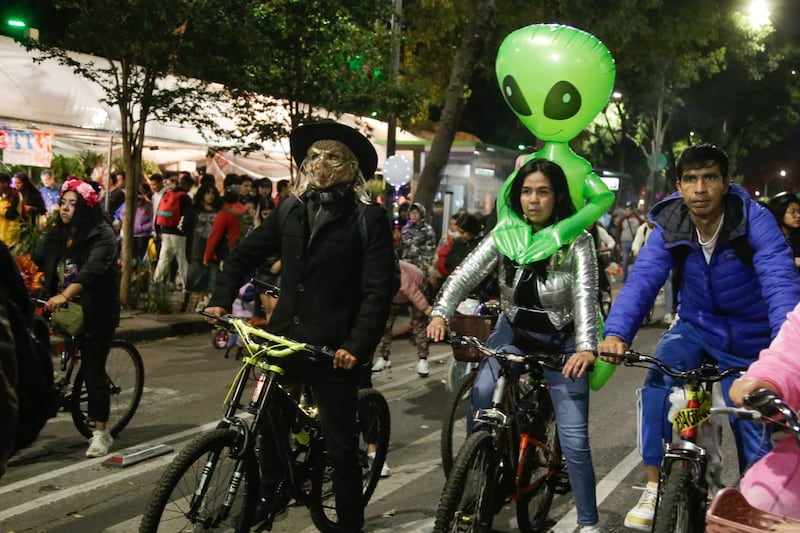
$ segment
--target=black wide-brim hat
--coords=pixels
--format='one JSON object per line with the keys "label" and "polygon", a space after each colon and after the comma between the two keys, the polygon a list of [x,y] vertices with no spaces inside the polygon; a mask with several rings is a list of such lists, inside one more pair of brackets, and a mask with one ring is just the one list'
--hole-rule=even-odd
{"label": "black wide-brim hat", "polygon": [[316,142],[322,140],[331,140],[343,143],[350,149],[358,160],[360,169],[364,179],[368,180],[373,176],[377,167],[378,159],[377,153],[371,142],[357,130],[349,126],[332,121],[322,121],[300,125],[290,133],[290,146],[292,157],[299,168],[307,154],[309,148]]}

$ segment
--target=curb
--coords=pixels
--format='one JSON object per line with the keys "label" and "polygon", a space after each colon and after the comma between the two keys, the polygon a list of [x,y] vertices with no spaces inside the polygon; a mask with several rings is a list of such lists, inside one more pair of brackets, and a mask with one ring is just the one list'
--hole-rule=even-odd
{"label": "curb", "polygon": [[201,318],[191,315],[186,316],[180,315],[123,315],[120,320],[120,324],[115,333],[115,338],[123,339],[134,343],[158,340],[166,338],[210,332],[214,327]]}

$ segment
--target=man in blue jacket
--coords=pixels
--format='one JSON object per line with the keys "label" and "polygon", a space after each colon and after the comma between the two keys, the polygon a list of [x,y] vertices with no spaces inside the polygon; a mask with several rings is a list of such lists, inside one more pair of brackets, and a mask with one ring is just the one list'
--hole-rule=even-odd
{"label": "man in blue jacket", "polygon": [[[724,151],[710,144],[689,146],[677,159],[677,192],[653,207],[649,215],[655,225],[605,323],[605,340],[599,344],[598,351],[622,354],[628,348],[671,270],[679,271],[678,318],[656,347],[654,355],[668,365],[682,369],[697,368],[707,356],[717,362],[721,369],[749,366],[777,333],[787,314],[800,300],[800,282],[791,251],[773,217],[741,187],[732,183],[728,174],[728,158]],[[668,394],[675,381],[656,370],[650,370],[639,393],[639,444],[648,480],[647,486],[638,504],[626,515],[625,526],[646,531],[651,530],[664,442],[672,442],[672,428],[667,419]],[[769,438],[762,438],[763,426],[735,418],[731,423],[739,453],[739,466],[742,471],[769,450]],[[728,394],[733,378],[721,383],[725,399],[730,404]]]}

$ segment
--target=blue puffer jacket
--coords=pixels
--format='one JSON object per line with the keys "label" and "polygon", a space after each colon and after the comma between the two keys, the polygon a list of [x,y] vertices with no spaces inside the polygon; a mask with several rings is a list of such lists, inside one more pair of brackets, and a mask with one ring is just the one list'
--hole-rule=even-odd
{"label": "blue puffer jacket", "polygon": [[[675,262],[675,257],[686,256],[678,298],[680,319],[691,323],[708,336],[709,342],[725,352],[755,359],[777,333],[787,314],[800,300],[800,279],[791,251],[774,218],[768,210],[750,198],[746,190],[732,183],[724,200],[724,222],[709,265],[705,260],[686,206],[679,194],[675,193],[653,207],[650,216],[656,226],[642,249],[605,323],[605,334],[617,336],[630,345],[638,329]],[[740,258],[734,243],[736,239],[745,239],[753,252],[752,265]],[[677,247],[689,247],[685,254],[669,250]]]}

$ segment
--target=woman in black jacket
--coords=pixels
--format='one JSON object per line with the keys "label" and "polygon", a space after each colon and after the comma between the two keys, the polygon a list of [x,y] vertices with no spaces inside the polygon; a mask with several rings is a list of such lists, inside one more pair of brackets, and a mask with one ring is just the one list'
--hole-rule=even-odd
{"label": "woman in black jacket", "polygon": [[119,289],[120,274],[115,234],[100,208],[98,195],[89,183],[73,178],[62,184],[58,219],[32,257],[45,273],[45,292],[50,296],[45,306],[48,311],[54,311],[79,295],[84,317],[84,332],[78,339],[82,356],[82,366],[88,393],[88,415],[94,422],[95,428],[86,457],[99,457],[107,454],[113,440],[106,426],[109,417],[110,399],[105,373],[105,365],[114,332],[119,323],[120,308]]}

